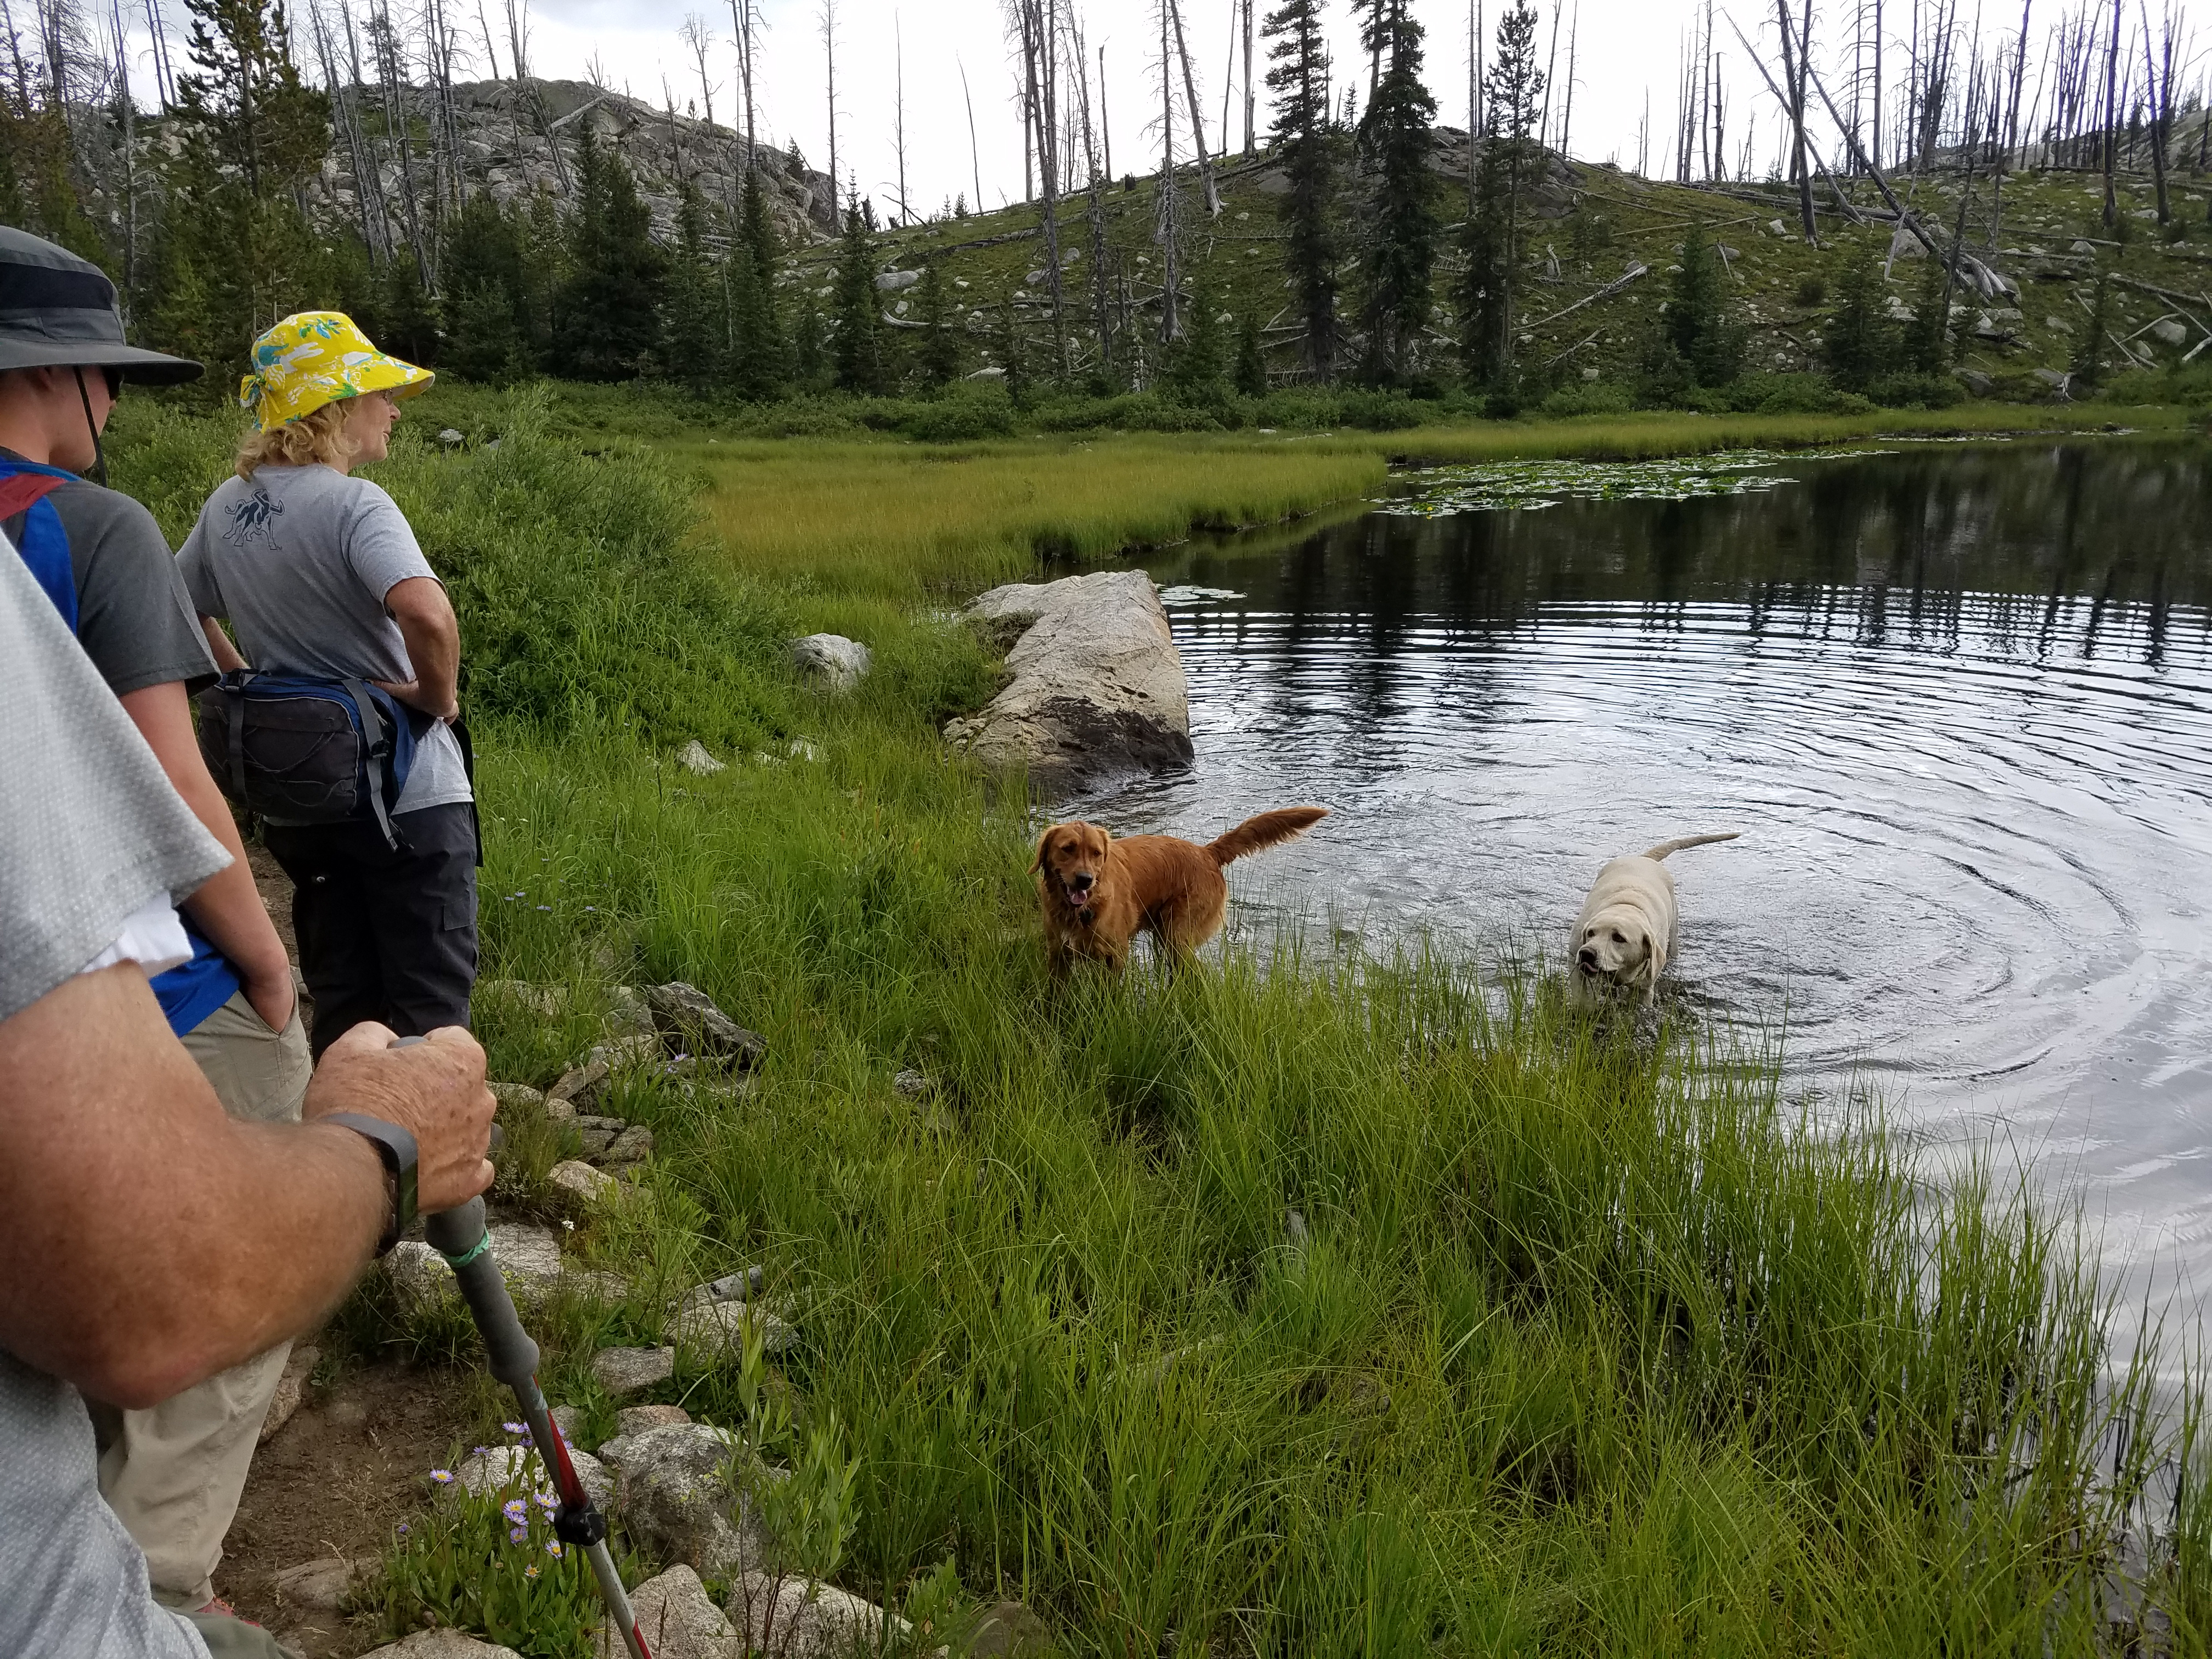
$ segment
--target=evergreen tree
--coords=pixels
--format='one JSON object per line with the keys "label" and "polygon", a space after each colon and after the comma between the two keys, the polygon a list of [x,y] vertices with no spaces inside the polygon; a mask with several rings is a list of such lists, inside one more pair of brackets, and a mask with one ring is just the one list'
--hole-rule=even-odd
{"label": "evergreen tree", "polygon": [[1469,214],[1462,248],[1466,267],[1458,297],[1462,356],[1471,380],[1510,392],[1515,376],[1515,308],[1520,280],[1522,220],[1543,155],[1534,134],[1541,117],[1546,76],[1538,60],[1536,12],[1525,0],[1499,17],[1491,67],[1485,76],[1485,128],[1474,204]]}
{"label": "evergreen tree", "polygon": [[2093,391],[2103,384],[2106,366],[2105,353],[2106,338],[2112,324],[2110,270],[2100,270],[2093,295],[2090,318],[2069,366],[2072,380],[2082,387]]}
{"label": "evergreen tree", "polygon": [[1011,292],[1000,307],[1000,325],[997,344],[1004,375],[1003,383],[1010,398],[1018,408],[1026,408],[1030,386],[1026,355],[1013,296]]}
{"label": "evergreen tree", "polygon": [[1187,308],[1188,323],[1180,339],[1170,343],[1165,374],[1170,387],[1179,399],[1192,404],[1218,403],[1224,391],[1224,349],[1216,301],[1201,287],[1194,283],[1189,292]]}
{"label": "evergreen tree", "polygon": [[1913,319],[1903,329],[1902,354],[1905,366],[1914,373],[1941,376],[1948,369],[1951,349],[1948,312],[1950,280],[1946,262],[1931,258],[1923,262],[1922,280],[1915,298]]}
{"label": "evergreen tree", "polygon": [[1893,368],[1898,353],[1893,328],[1885,314],[1883,286],[1878,268],[1870,257],[1860,256],[1848,263],[1837,282],[1837,302],[1823,331],[1823,353],[1835,384],[1849,391],[1863,392],[1873,380]]}
{"label": "evergreen tree", "polygon": [[793,332],[793,357],[794,378],[802,390],[811,392],[821,390],[827,377],[828,362],[824,322],[812,291],[805,292]]}
{"label": "evergreen tree", "polygon": [[[677,220],[678,244],[670,263],[665,335],[668,370],[697,392],[720,382],[728,356],[728,320],[725,313],[723,276],[707,249],[708,209],[695,182],[686,179]],[[741,250],[732,254],[734,261],[750,265]]]}
{"label": "evergreen tree", "polygon": [[1726,298],[1724,270],[1712,242],[1700,225],[1692,225],[1686,232],[1662,325],[1669,343],[1685,366],[1693,384],[1715,388],[1734,380],[1741,372],[1744,335]]}
{"label": "evergreen tree", "polygon": [[282,0],[187,0],[189,72],[179,76],[173,130],[179,140],[164,165],[150,319],[155,341],[226,368],[208,378],[210,389],[230,379],[228,369],[243,366],[252,337],[285,313],[326,301],[327,255],[300,208],[301,193],[328,149],[328,105],[325,95],[304,86],[289,52],[289,24]]}
{"label": "evergreen tree", "polygon": [[529,356],[524,331],[524,228],[518,216],[479,191],[448,222],[441,239],[440,259],[445,365],[467,379],[501,383],[526,372]]}
{"label": "evergreen tree", "polygon": [[1329,62],[1321,0],[1289,0],[1266,18],[1262,33],[1272,43],[1266,82],[1276,97],[1271,137],[1279,147],[1288,188],[1279,199],[1279,212],[1286,233],[1285,266],[1305,334],[1304,354],[1310,370],[1324,380],[1334,374],[1338,336],[1336,249],[1331,221],[1336,181],[1329,106]]}
{"label": "evergreen tree", "polygon": [[555,328],[556,359],[562,372],[579,379],[608,380],[631,378],[658,360],[661,343],[660,320],[667,282],[667,257],[650,239],[651,220],[626,161],[600,147],[587,124],[580,124],[576,174],[576,205],[568,225],[569,271],[557,295]]}
{"label": "evergreen tree", "polygon": [[1367,334],[1365,375],[1378,385],[1401,381],[1412,368],[1411,351],[1431,313],[1437,222],[1431,202],[1431,129],[1436,110],[1434,99],[1421,81],[1424,29],[1410,15],[1409,0],[1376,0],[1363,33],[1368,50],[1387,64],[1358,131],[1359,151],[1374,179],[1362,251],[1362,321]]}
{"label": "evergreen tree", "polygon": [[835,334],[832,359],[837,388],[860,394],[878,394],[884,390],[886,378],[875,283],[875,262],[866,225],[857,203],[848,202],[835,279]]}
{"label": "evergreen tree", "polygon": [[742,191],[738,240],[728,264],[732,334],[736,343],[730,378],[739,395],[759,402],[776,396],[787,373],[786,342],[777,304],[778,242],[757,171],[749,169]]}
{"label": "evergreen tree", "polygon": [[1243,314],[1239,326],[1233,380],[1238,393],[1254,398],[1265,398],[1270,387],[1261,328],[1255,313],[1249,311]]}
{"label": "evergreen tree", "polygon": [[406,360],[434,366],[441,360],[438,319],[412,252],[403,249],[384,264],[375,287],[376,307],[367,324],[374,338],[386,349]]}
{"label": "evergreen tree", "polygon": [[925,330],[916,357],[923,385],[931,388],[943,387],[959,373],[960,343],[950,314],[943,277],[938,264],[933,259],[924,265],[917,294],[918,317]]}

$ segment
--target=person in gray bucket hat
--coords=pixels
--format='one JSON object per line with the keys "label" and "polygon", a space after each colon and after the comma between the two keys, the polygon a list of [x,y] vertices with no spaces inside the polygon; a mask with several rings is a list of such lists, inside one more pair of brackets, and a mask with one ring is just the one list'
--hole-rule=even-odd
{"label": "person in gray bucket hat", "polygon": [[[230,858],[179,909],[190,956],[150,979],[161,1011],[230,1116],[246,1122],[297,1120],[312,1071],[286,951],[258,894],[235,823],[199,755],[188,700],[217,672],[164,535],[143,505],[100,483],[102,429],[125,380],[170,385],[199,376],[201,364],[127,344],[110,280],[91,263],[20,230],[0,228],[0,531],[59,613],[185,805]],[[98,1450],[100,1492],[146,1557],[155,1599],[219,1629],[225,1611],[211,1583],[266,1408],[283,1372],[289,1345],[282,1342],[155,1405],[128,1410],[88,1400]]]}

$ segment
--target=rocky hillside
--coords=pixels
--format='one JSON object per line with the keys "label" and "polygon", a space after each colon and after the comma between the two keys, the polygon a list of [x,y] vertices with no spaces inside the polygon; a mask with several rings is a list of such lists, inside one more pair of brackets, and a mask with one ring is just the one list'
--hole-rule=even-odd
{"label": "rocky hillside", "polygon": [[[463,182],[505,203],[542,191],[559,203],[573,190],[575,146],[583,130],[626,160],[653,211],[656,234],[671,236],[684,179],[693,179],[709,201],[734,209],[742,179],[747,144],[731,127],[664,111],[585,82],[533,80],[459,83],[451,91]],[[836,229],[832,182],[794,153],[763,146],[759,158],[771,208],[787,246],[802,246]],[[394,224],[404,222],[405,177],[398,147],[384,137],[384,112],[376,88],[348,89],[338,95],[358,116],[368,175],[384,198],[386,217]],[[351,224],[360,222],[350,147],[343,129],[336,136],[310,198],[325,213]],[[417,191],[428,188],[427,136],[436,125],[434,92],[410,88],[397,94],[399,127],[416,136],[411,160]]]}

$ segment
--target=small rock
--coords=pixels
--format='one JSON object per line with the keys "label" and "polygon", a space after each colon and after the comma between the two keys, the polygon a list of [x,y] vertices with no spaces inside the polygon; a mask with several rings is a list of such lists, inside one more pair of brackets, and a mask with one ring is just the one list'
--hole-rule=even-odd
{"label": "small rock", "polygon": [[[490,1447],[467,1458],[454,1472],[454,1487],[478,1498],[497,1494],[524,1483],[529,1465],[529,1451],[520,1446]],[[572,1445],[569,1456],[579,1479],[594,1505],[603,1509],[612,1500],[614,1478],[602,1461]],[[541,1465],[536,1480],[540,1486],[551,1485]]]}
{"label": "small rock", "polygon": [[350,1585],[352,1564],[340,1557],[325,1557],[274,1573],[270,1583],[280,1597],[299,1607],[335,1613]]}
{"label": "small rock", "polygon": [[[714,1602],[691,1566],[680,1564],[636,1587],[630,1594],[636,1628],[655,1659],[744,1659],[745,1650],[730,1621]],[[626,1659],[627,1647],[610,1622],[603,1622],[592,1635],[593,1659]]]}
{"label": "small rock", "polygon": [[564,1443],[574,1450],[579,1447],[583,1419],[581,1411],[573,1405],[563,1405],[550,1407],[549,1416],[560,1433]]}
{"label": "small rock", "polygon": [[630,1539],[662,1559],[686,1562],[708,1577],[724,1577],[770,1565],[774,1550],[750,1496],[760,1480],[788,1479],[787,1474],[748,1460],[736,1435],[702,1423],[653,1427],[618,1437],[600,1447],[600,1457],[619,1469],[617,1502]]}
{"label": "small rock", "polygon": [[1040,1619],[1018,1601],[1000,1601],[981,1616],[963,1650],[971,1659],[1039,1659],[1057,1650],[1048,1629]]}
{"label": "small rock", "polygon": [[753,1303],[727,1301],[687,1304],[664,1328],[665,1340],[690,1348],[710,1359],[734,1359],[739,1356],[751,1328],[757,1325],[762,1334],[764,1352],[773,1355],[787,1351],[795,1340],[796,1334],[787,1321]]}
{"label": "small rock", "polygon": [[726,769],[727,763],[717,758],[698,740],[695,738],[689,741],[677,757],[678,763],[691,773],[702,776],[714,775]]}
{"label": "small rock", "polygon": [[1299,1210],[1294,1207],[1285,1210],[1284,1229],[1286,1243],[1293,1251],[1303,1251],[1309,1243],[1310,1232],[1306,1219]]}
{"label": "small rock", "polygon": [[586,1065],[605,1062],[611,1071],[660,1061],[665,1055],[661,1038],[656,1034],[645,1033],[620,1037],[590,1049],[586,1056]]}
{"label": "small rock", "polygon": [[294,1345],[271,1398],[258,1435],[258,1443],[264,1443],[280,1431],[302,1403],[312,1373],[321,1358],[318,1347],[302,1343]]}
{"label": "small rock", "polygon": [[573,1123],[578,1115],[574,1104],[569,1100],[555,1101],[547,1098],[541,1108],[547,1121],[552,1123]]}
{"label": "small rock", "polygon": [[1770,234],[1778,236],[1786,236],[1790,234],[1786,222],[1778,217],[1768,222],[1766,228]]}
{"label": "small rock", "polygon": [[586,1158],[595,1161],[629,1126],[626,1120],[610,1116],[579,1114],[574,1120]]}
{"label": "small rock", "polygon": [[594,1356],[590,1368],[593,1376],[610,1394],[619,1396],[635,1393],[667,1381],[673,1376],[677,1351],[672,1347],[643,1348],[621,1347],[603,1350]]}
{"label": "small rock", "polygon": [[568,1103],[580,1110],[590,1109],[605,1092],[611,1068],[604,1060],[590,1062],[568,1071],[546,1094],[549,1103]]}
{"label": "small rock", "polygon": [[603,1167],[627,1166],[643,1162],[651,1156],[653,1149],[653,1131],[642,1125],[631,1125],[617,1135],[595,1160]]}
{"label": "small rock", "polygon": [[614,986],[608,993],[609,1011],[605,1024],[611,1033],[625,1036],[652,1036],[655,1030],[651,1011],[642,994],[635,988],[625,984]]}
{"label": "small rock", "polygon": [[2063,393],[2068,387],[2071,379],[2069,373],[2046,368],[2038,368],[2033,371],[2034,377],[2044,385]]}
{"label": "small rock", "polygon": [[732,1621],[743,1626],[749,1648],[788,1659],[842,1659],[842,1655],[884,1650],[886,1629],[902,1638],[909,1630],[907,1621],[856,1595],[830,1584],[753,1571],[742,1576],[724,1603]]}
{"label": "small rock", "polygon": [[2069,245],[2069,252],[2077,254],[2095,255],[2096,247],[2087,240],[2077,239]]}
{"label": "small rock", "polygon": [[744,1267],[699,1285],[679,1299],[676,1305],[678,1310],[697,1304],[747,1301],[764,1283],[764,1270],[756,1264]]}
{"label": "small rock", "polygon": [[520,1656],[510,1648],[492,1644],[456,1631],[441,1628],[416,1632],[398,1643],[380,1647],[363,1656],[362,1659],[522,1659]]}
{"label": "small rock", "polygon": [[896,270],[880,272],[874,279],[875,288],[880,292],[896,292],[917,284],[921,279],[921,273],[917,270]]}
{"label": "small rock", "polygon": [[1991,395],[1996,385],[1994,378],[1984,372],[1969,368],[1961,368],[1955,371],[1955,374],[1971,396],[1978,398],[1985,398]]}
{"label": "small rock", "polygon": [[2055,313],[2046,318],[2046,327],[2052,331],[2069,335],[2074,331],[2071,320],[2063,315]]}
{"label": "small rock", "polygon": [[554,1018],[565,1012],[568,994],[566,987],[543,987],[520,981],[505,979],[479,981],[471,992],[472,1000],[495,1006],[507,1006],[541,1018]]}
{"label": "small rock", "polygon": [[926,1073],[914,1069],[902,1069],[896,1073],[892,1081],[893,1091],[902,1097],[911,1099],[924,1098],[935,1092],[936,1085]]}
{"label": "small rock", "polygon": [[809,635],[793,641],[791,647],[793,661],[801,674],[837,691],[848,690],[869,672],[872,655],[868,646],[841,635],[825,633]]}
{"label": "small rock", "polygon": [[650,1404],[621,1408],[617,1413],[617,1439],[653,1428],[690,1424],[691,1419],[683,1407],[671,1404]]}
{"label": "small rock", "polygon": [[2152,325],[2150,330],[2151,334],[2170,347],[2179,347],[2187,342],[2188,331],[2183,324],[2172,319],[2164,319]]}
{"label": "small rock", "polygon": [[807,738],[800,738],[790,740],[786,746],[786,752],[790,757],[816,763],[822,759],[823,752],[817,744]]}
{"label": "small rock", "polygon": [[620,1184],[611,1176],[584,1162],[569,1159],[556,1164],[548,1175],[548,1186],[586,1207],[600,1203],[612,1196]]}
{"label": "small rock", "polygon": [[516,1083],[496,1082],[487,1085],[502,1110],[544,1111],[546,1102],[545,1093],[527,1085]]}
{"label": "small rock", "polygon": [[686,982],[676,981],[652,988],[646,997],[665,1036],[681,1039],[690,1052],[733,1060],[744,1066],[755,1065],[766,1054],[766,1039],[737,1024],[700,990]]}

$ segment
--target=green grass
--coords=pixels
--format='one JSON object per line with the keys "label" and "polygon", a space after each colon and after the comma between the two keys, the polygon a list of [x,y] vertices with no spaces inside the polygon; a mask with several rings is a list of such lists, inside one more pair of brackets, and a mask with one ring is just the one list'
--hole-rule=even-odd
{"label": "green grass", "polygon": [[[380,471],[462,601],[486,811],[485,973],[571,988],[566,1017],[485,1011],[495,1075],[543,1085],[593,1038],[608,984],[690,979],[770,1042],[759,1089],[711,1107],[658,1083],[630,1083],[617,1109],[653,1125],[659,1151],[635,1191],[571,1244],[635,1287],[611,1305],[562,1303],[539,1322],[549,1392],[610,1418],[585,1364],[599,1343],[651,1339],[670,1291],[757,1261],[804,1334],[781,1376],[805,1423],[839,1419],[862,1462],[845,1583],[890,1603],[950,1558],[969,1597],[1020,1596],[1079,1655],[2081,1654],[2121,1650],[2103,1599],[2120,1522],[2157,1469],[2190,1472],[2179,1520],[2154,1505],[2148,1596],[2173,1623],[2172,1651],[2204,1652],[2212,1565],[2201,1461],[2149,1397],[2158,1351],[2100,1291],[2075,1216],[1990,1170],[1938,1180],[1871,1116],[1808,1116],[1780,1097],[1771,1059],[1680,1022],[1654,1038],[1589,1023],[1518,970],[1409,945],[1329,959],[1238,956],[1179,980],[1046,981],[1019,796],[945,750],[934,722],[989,694],[992,664],[938,609],[951,593],[1025,570],[1042,546],[1079,557],[1370,489],[1389,440],[1004,441],[946,454],[889,444],[583,446],[529,400],[501,411],[501,447],[444,456],[412,442]],[[1472,429],[1434,459],[1624,453],[1851,436],[1817,424],[1665,417]],[[139,414],[118,434],[118,476],[157,501],[171,529],[222,470],[224,434],[172,414]],[[842,619],[866,623],[880,665],[853,698],[820,699],[789,678],[777,640]],[[669,1389],[699,1417],[738,1419],[738,1377],[695,1365]],[[738,763],[703,780],[665,763],[675,744],[705,733]],[[465,1329],[386,1328],[428,1352],[466,1350]],[[905,1066],[936,1082],[920,1101],[890,1087]],[[821,758],[781,758],[779,739],[799,734]]]}

